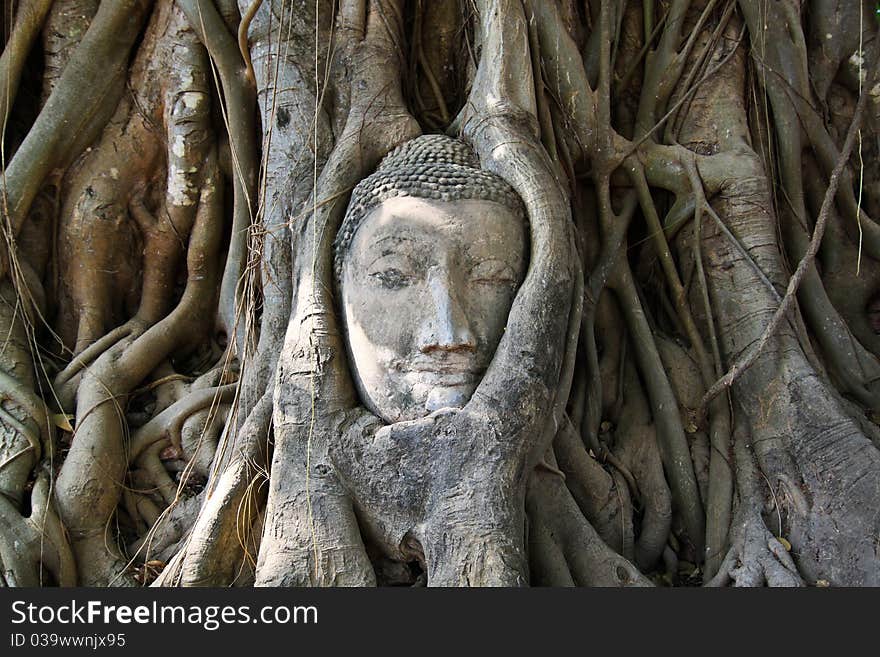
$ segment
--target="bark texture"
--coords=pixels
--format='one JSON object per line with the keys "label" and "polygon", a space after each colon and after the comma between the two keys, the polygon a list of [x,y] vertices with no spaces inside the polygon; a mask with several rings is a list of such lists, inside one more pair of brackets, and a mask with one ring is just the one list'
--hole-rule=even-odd
{"label": "bark texture", "polygon": [[[827,0],[337,0],[18,0],[5,11],[0,75],[3,155],[0,308],[0,585],[407,585],[411,586],[880,585],[880,110],[880,43],[875,2]],[[503,177],[520,195],[529,214],[529,265],[491,365],[467,405],[388,426],[364,407],[353,385],[333,270],[333,244],[353,189],[393,148],[421,134],[439,132],[467,141],[485,169]]]}

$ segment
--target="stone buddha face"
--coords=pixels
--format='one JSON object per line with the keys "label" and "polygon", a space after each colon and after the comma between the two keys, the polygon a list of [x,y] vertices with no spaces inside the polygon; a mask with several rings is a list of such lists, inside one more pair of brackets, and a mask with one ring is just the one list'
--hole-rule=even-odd
{"label": "stone buddha face", "polygon": [[523,280],[527,265],[527,227],[523,215],[501,202],[476,198],[451,200],[400,196],[386,199],[364,215],[344,252],[336,255],[342,312],[355,383],[365,405],[387,423],[418,419],[439,408],[463,408],[476,389],[500,342],[517,288]]}
{"label": "stone buddha face", "polygon": [[376,171],[355,188],[336,243],[335,268],[353,378],[364,405],[387,423],[415,420],[442,408],[461,408],[468,402],[492,359],[504,330],[516,291],[525,276],[527,261],[527,224],[521,200],[504,180],[480,168],[475,155],[463,142],[440,135],[428,135],[408,142],[387,156]]}

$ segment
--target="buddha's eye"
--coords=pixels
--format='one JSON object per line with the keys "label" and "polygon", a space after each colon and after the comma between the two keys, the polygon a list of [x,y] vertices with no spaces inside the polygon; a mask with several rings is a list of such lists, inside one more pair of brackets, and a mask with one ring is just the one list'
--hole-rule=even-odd
{"label": "buddha's eye", "polygon": [[371,278],[387,289],[395,290],[403,288],[410,284],[411,280],[411,276],[396,268],[387,268],[370,274]]}
{"label": "buddha's eye", "polygon": [[407,255],[396,252],[385,252],[369,265],[367,271],[370,282],[388,290],[399,290],[412,284],[416,279],[419,268],[418,263]]}
{"label": "buddha's eye", "polygon": [[470,274],[470,282],[481,285],[502,286],[512,286],[516,285],[517,281],[516,275],[513,269],[507,264],[499,260],[486,260],[473,267]]}

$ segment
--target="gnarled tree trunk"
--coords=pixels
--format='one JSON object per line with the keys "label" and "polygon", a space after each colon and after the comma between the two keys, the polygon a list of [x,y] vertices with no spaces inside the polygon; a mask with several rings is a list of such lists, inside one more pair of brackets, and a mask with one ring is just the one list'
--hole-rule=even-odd
{"label": "gnarled tree trunk", "polygon": [[[878,23],[874,3],[831,0],[436,0],[19,0],[6,5],[0,77],[3,124],[3,241],[0,269],[0,581],[8,585],[880,585],[880,277],[880,96]],[[427,133],[445,133],[469,143],[483,167],[507,180],[525,203],[530,233],[529,265],[490,368],[466,406],[386,425],[358,399],[337,307],[332,249],[351,191],[394,147]]]}

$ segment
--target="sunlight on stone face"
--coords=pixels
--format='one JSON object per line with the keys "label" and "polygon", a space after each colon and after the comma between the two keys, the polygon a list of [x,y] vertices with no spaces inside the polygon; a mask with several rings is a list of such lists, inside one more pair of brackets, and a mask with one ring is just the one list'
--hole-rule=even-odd
{"label": "sunlight on stone face", "polygon": [[388,423],[419,418],[443,407],[461,408],[468,402],[490,362],[502,335],[516,290],[526,271],[526,227],[523,220],[503,204],[484,200],[444,201],[399,197],[387,200],[362,219],[342,266],[342,304],[350,357],[356,385],[366,406]]}

